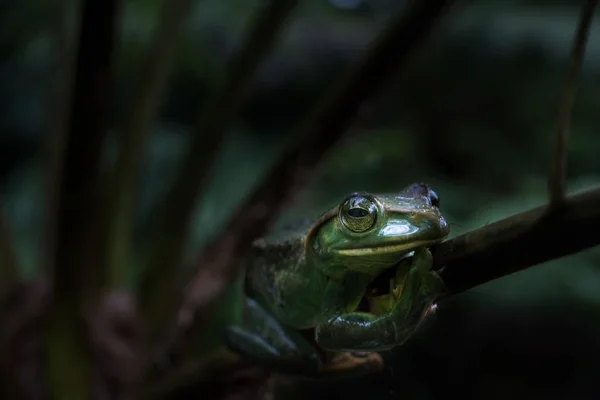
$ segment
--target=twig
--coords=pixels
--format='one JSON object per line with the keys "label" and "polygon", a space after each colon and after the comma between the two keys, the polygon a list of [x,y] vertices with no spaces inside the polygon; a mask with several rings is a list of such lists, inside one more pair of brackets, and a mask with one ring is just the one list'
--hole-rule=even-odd
{"label": "twig", "polygon": [[97,295],[102,281],[100,278],[102,227],[99,215],[101,211],[100,170],[101,158],[107,127],[108,107],[112,85],[112,61],[118,0],[85,0],[83,4],[69,125],[65,139],[63,177],[60,183],[59,200],[57,207],[57,235],[53,281],[53,291],[48,330],[48,367],[52,397],[63,399],[81,399],[90,397],[92,372],[90,349],[82,310],[91,304]]}
{"label": "twig", "polygon": [[182,22],[189,12],[190,0],[164,1],[162,17],[153,42],[153,46],[148,55],[140,76],[130,112],[127,115],[119,140],[118,158],[113,175],[114,189],[110,215],[107,219],[109,224],[107,238],[108,277],[109,285],[114,289],[124,288],[130,263],[131,241],[134,215],[133,210],[138,178],[148,133],[159,106],[173,62],[173,57]]}
{"label": "twig", "polygon": [[184,243],[187,232],[187,227],[198,198],[220,146],[224,134],[231,123],[251,81],[261,62],[275,41],[288,16],[296,4],[298,0],[270,0],[266,8],[253,23],[240,51],[230,62],[225,84],[217,93],[217,97],[202,114],[194,130],[193,143],[182,168],[182,172],[164,203],[164,208],[158,212],[158,221],[156,229],[152,231],[150,253],[141,282],[141,304],[151,337],[156,328],[164,325],[168,315],[172,313],[178,300],[177,291],[179,287],[181,275],[177,272],[182,260]]}
{"label": "twig", "polygon": [[174,336],[175,347],[185,341],[185,337],[196,337],[201,334],[211,310],[229,283],[236,275],[253,240],[266,232],[270,224],[297,189],[306,184],[324,154],[336,143],[349,127],[363,101],[382,87],[385,81],[398,70],[429,33],[453,1],[446,0],[415,2],[403,13],[394,19],[375,41],[366,54],[349,72],[340,83],[308,117],[298,130],[298,141],[286,151],[262,182],[241,206],[231,219],[224,232],[198,256],[196,263],[196,274],[187,289]]}
{"label": "twig", "polygon": [[574,40],[567,74],[560,100],[557,125],[555,154],[549,175],[549,180],[548,184],[550,200],[550,204],[553,208],[559,206],[565,200],[566,182],[567,156],[567,143],[569,130],[577,83],[579,76],[591,25],[595,10],[598,0],[586,0],[581,9],[577,30]]}
{"label": "twig", "polygon": [[577,252],[596,245],[600,244],[600,232],[597,228],[600,223],[600,187],[567,198],[560,210],[554,210],[548,205],[529,210],[454,238],[439,245],[434,251],[434,269],[441,270],[441,275],[450,290],[450,294],[456,294],[486,282],[521,270],[543,262]]}

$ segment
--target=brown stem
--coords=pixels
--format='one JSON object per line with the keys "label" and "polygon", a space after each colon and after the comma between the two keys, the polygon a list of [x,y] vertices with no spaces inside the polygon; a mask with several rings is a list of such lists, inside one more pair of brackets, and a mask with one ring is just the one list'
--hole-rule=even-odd
{"label": "brown stem", "polygon": [[548,184],[550,199],[550,203],[552,207],[557,207],[564,201],[566,189],[567,147],[567,142],[576,90],[577,83],[579,76],[594,13],[598,0],[586,0],[581,9],[577,30],[574,40],[571,54],[569,67],[560,100],[557,125],[555,155],[550,171]]}
{"label": "brown stem", "polygon": [[397,73],[402,65],[427,36],[447,9],[455,1],[445,0],[415,2],[404,12],[393,20],[374,42],[365,55],[311,113],[298,130],[298,141],[287,150],[267,175],[264,180],[238,209],[222,234],[199,255],[196,262],[196,274],[186,291],[174,337],[175,344],[184,341],[184,336],[193,337],[200,335],[212,308],[240,268],[252,241],[265,233],[271,223],[285,204],[298,189],[306,184],[324,154],[334,145],[347,130],[364,100],[378,91],[389,77]]}
{"label": "brown stem", "polygon": [[600,187],[567,198],[560,209],[554,209],[547,205],[526,211],[446,241],[434,249],[434,269],[439,270],[451,293],[455,294],[500,277],[505,276],[540,263],[574,253],[596,245],[600,244],[600,232],[597,228],[600,223]]}
{"label": "brown stem", "polygon": [[202,114],[194,129],[192,145],[182,168],[182,172],[164,203],[164,209],[158,211],[159,218],[156,228],[152,233],[150,251],[141,283],[141,304],[149,330],[150,336],[154,336],[154,331],[163,326],[176,307],[181,276],[177,271],[182,261],[184,243],[187,233],[187,225],[226,131],[232,122],[249,85],[261,62],[275,41],[288,16],[296,4],[298,0],[270,0],[266,8],[252,24],[240,51],[230,62],[224,86],[218,90],[216,98]]}
{"label": "brown stem", "polygon": [[70,399],[89,398],[91,391],[91,354],[81,307],[89,306],[98,293],[102,281],[100,268],[102,260],[101,243],[102,237],[100,167],[108,121],[108,109],[112,86],[112,62],[118,6],[118,0],[85,0],[82,5],[82,13],[69,122],[65,139],[64,156],[57,208],[57,233],[53,281],[53,298],[51,303],[48,335],[48,370],[53,398]]}

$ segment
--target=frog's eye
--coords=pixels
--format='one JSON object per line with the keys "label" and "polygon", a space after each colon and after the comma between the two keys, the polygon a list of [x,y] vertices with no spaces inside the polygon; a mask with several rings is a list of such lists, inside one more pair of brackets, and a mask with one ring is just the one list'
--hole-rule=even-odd
{"label": "frog's eye", "polygon": [[370,199],[361,195],[356,195],[347,199],[340,208],[339,216],[342,224],[352,232],[359,233],[367,231],[373,227],[377,219],[377,205]]}
{"label": "frog's eye", "polygon": [[430,189],[429,193],[430,199],[432,206],[437,207],[439,208],[440,204],[440,200],[438,195],[435,191]]}

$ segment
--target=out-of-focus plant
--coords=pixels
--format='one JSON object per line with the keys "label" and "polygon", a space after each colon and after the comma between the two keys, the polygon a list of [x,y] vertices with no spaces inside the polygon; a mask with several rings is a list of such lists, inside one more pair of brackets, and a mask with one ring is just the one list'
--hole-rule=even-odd
{"label": "out-of-focus plant", "polygon": [[[365,99],[375,94],[404,64],[455,2],[451,0],[411,2],[385,26],[362,57],[336,82],[297,128],[287,148],[233,214],[223,231],[194,256],[192,269],[186,265],[186,246],[197,201],[201,196],[217,154],[257,70],[281,32],[298,1],[292,0],[270,0],[257,11],[243,42],[229,62],[223,81],[216,83],[210,103],[199,111],[191,135],[191,141],[175,180],[138,245],[134,239],[135,212],[140,172],[149,132],[159,110],[177,48],[179,32],[192,4],[190,0],[165,1],[155,36],[116,135],[116,162],[106,165],[115,57],[121,3],[115,0],[82,0],[80,5],[66,0],[56,6],[56,79],[49,110],[47,158],[45,241],[38,276],[33,280],[22,280],[9,224],[0,217],[0,375],[5,398],[134,398],[143,393],[146,398],[169,398],[179,385],[189,380],[203,380],[208,388],[216,370],[233,381],[241,368],[251,369],[231,354],[218,352],[205,359],[194,351],[193,340],[206,334],[215,307],[237,276],[251,242],[265,232],[298,190],[308,183],[322,159],[350,127]],[[600,233],[593,229],[600,221],[600,188],[570,197],[564,195],[566,141],[575,85],[596,1],[588,1],[584,3],[559,119],[556,160],[550,176],[551,203],[456,237],[434,249],[435,263],[452,294],[547,260],[569,254],[600,243]],[[257,373],[254,379],[264,383],[269,374]],[[259,396],[260,383],[252,395]],[[225,391],[237,390],[232,383]],[[563,231],[574,233],[565,239]]]}

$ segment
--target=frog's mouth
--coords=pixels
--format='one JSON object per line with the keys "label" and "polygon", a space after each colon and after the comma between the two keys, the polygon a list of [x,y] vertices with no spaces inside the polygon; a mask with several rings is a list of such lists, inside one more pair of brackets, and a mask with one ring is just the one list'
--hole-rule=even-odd
{"label": "frog's mouth", "polygon": [[[424,247],[428,247],[431,245],[440,241],[440,238],[435,240],[408,241],[401,243],[395,244],[377,245],[337,249],[337,253],[341,255],[352,256],[356,256],[374,254],[379,254],[398,253],[406,251],[411,251],[417,248]],[[407,258],[405,256],[401,259]]]}

